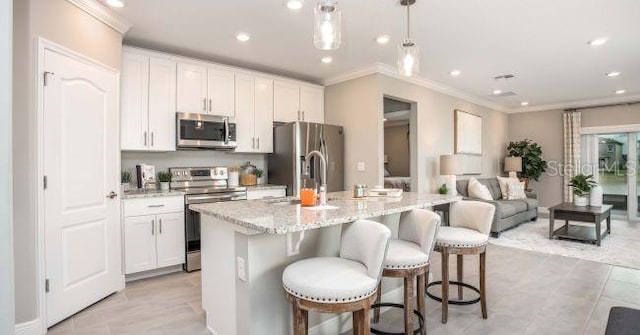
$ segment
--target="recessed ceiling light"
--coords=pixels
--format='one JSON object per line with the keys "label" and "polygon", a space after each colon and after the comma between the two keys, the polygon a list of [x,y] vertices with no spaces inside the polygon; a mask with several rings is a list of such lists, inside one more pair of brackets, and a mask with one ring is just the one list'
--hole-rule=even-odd
{"label": "recessed ceiling light", "polygon": [[606,76],[609,77],[616,77],[620,75],[620,72],[616,71],[612,71],[614,72],[610,72],[606,73]]}
{"label": "recessed ceiling light", "polygon": [[608,38],[604,37],[600,37],[589,41],[588,40],[588,44],[592,46],[600,46],[608,42]]}
{"label": "recessed ceiling light", "polygon": [[303,6],[303,0],[288,0],[287,2],[286,0],[286,5],[288,8],[288,9],[296,11],[296,10],[300,10]]}
{"label": "recessed ceiling light", "polygon": [[450,73],[451,76],[456,77],[460,75],[461,73],[461,71],[459,70],[452,70]]}
{"label": "recessed ceiling light", "polygon": [[320,60],[324,63],[328,63],[327,64],[332,62],[333,58],[332,60],[332,57],[327,56],[325,57],[324,57]]}
{"label": "recessed ceiling light", "polygon": [[622,89],[618,90],[617,91],[616,89],[615,94],[619,94],[618,95],[626,93],[626,90]]}
{"label": "recessed ceiling light", "polygon": [[497,89],[492,92],[494,96],[495,95],[498,95],[502,93],[502,91]]}
{"label": "recessed ceiling light", "polygon": [[388,43],[390,40],[390,36],[388,35],[381,35],[376,38],[376,42],[383,45]]}
{"label": "recessed ceiling light", "polygon": [[238,41],[245,42],[249,40],[250,40],[250,35],[246,33],[242,32],[236,35],[236,38]]}
{"label": "recessed ceiling light", "polygon": [[528,106],[529,104],[529,102],[523,101],[525,102],[521,102],[521,106]]}
{"label": "recessed ceiling light", "polygon": [[106,0],[106,2],[109,6],[117,8],[121,8],[124,7],[124,4],[122,0]]}

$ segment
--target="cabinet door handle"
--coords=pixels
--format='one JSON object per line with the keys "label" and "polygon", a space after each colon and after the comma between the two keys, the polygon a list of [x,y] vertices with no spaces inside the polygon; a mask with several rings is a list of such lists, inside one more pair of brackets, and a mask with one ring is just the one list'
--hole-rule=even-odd
{"label": "cabinet door handle", "polygon": [[252,137],[252,149],[255,149],[255,137]]}
{"label": "cabinet door handle", "polygon": [[161,205],[149,205],[146,207],[151,208],[158,208],[166,206],[163,204],[159,204]]}
{"label": "cabinet door handle", "polygon": [[206,113],[207,109],[207,99],[205,98],[203,98],[203,109]]}
{"label": "cabinet door handle", "polygon": [[147,146],[147,131],[145,131],[144,134],[144,146]]}
{"label": "cabinet door handle", "polygon": [[302,120],[305,121],[305,111],[302,111]]}
{"label": "cabinet door handle", "polygon": [[259,136],[256,140],[257,145],[257,149],[261,149],[260,148]]}
{"label": "cabinet door handle", "polygon": [[152,131],[151,134],[151,145],[153,148],[154,144],[154,131]]}
{"label": "cabinet door handle", "polygon": [[211,113],[212,109],[212,99],[209,99],[209,110]]}
{"label": "cabinet door handle", "polygon": [[162,219],[159,219],[159,234],[162,234]]}
{"label": "cabinet door handle", "polygon": [[151,224],[151,229],[152,227],[151,231],[152,235],[155,235],[155,220],[152,219]]}
{"label": "cabinet door handle", "polygon": [[299,122],[301,119],[301,111],[299,110],[297,111],[298,115],[297,118]]}

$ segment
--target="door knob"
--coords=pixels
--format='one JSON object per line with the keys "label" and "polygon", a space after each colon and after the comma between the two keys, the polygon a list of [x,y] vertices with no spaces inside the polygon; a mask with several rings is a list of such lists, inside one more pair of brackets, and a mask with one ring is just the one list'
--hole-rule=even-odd
{"label": "door knob", "polygon": [[107,196],[107,198],[113,199],[119,195],[113,191],[111,191]]}

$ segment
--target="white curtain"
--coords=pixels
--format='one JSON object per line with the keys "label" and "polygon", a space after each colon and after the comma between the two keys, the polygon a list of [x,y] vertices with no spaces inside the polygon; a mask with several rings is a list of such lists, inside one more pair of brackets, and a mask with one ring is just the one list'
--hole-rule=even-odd
{"label": "white curtain", "polygon": [[564,193],[564,201],[569,202],[573,202],[573,194],[571,189],[568,185],[572,177],[580,173],[580,166],[581,138],[580,134],[581,126],[581,112],[575,111],[568,111],[563,114],[564,134],[564,167],[563,171]]}

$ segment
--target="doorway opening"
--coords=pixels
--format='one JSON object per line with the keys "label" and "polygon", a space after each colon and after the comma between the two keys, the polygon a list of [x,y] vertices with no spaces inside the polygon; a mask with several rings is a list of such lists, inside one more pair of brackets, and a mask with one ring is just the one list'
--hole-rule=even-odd
{"label": "doorway opening", "polygon": [[415,109],[415,102],[411,102],[395,98],[385,96],[383,104],[383,113],[384,131],[383,135],[384,149],[383,160],[384,188],[400,188],[408,192],[416,189],[412,172],[412,158],[415,159],[415,130],[412,126],[412,121]]}

